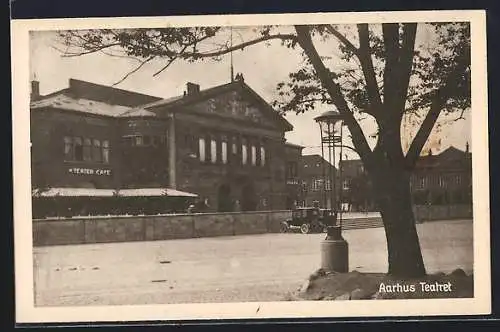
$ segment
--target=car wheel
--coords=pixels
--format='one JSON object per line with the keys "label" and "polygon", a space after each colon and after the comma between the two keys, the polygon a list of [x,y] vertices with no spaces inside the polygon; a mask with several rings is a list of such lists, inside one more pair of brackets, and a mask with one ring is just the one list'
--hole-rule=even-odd
{"label": "car wheel", "polygon": [[283,222],[284,223],[281,223],[280,229],[280,233],[287,233],[288,231],[288,227],[287,223]]}
{"label": "car wheel", "polygon": [[310,225],[308,224],[302,224],[300,227],[301,233],[306,234],[310,233]]}

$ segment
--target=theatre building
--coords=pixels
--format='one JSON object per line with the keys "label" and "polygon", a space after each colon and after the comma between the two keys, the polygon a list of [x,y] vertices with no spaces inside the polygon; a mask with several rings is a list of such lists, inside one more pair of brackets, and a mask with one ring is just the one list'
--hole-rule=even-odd
{"label": "theatre building", "polygon": [[32,82],[31,119],[32,185],[37,195],[76,196],[82,193],[117,197],[126,196],[145,197],[162,195],[196,197],[205,211],[238,211],[284,209],[286,205],[286,173],[285,133],[293,127],[244,82],[240,74],[239,79],[226,84],[203,90],[196,84],[188,83],[183,95],[168,99],[160,98],[77,80],[70,79],[68,88],[43,96],[39,95],[39,82]]}

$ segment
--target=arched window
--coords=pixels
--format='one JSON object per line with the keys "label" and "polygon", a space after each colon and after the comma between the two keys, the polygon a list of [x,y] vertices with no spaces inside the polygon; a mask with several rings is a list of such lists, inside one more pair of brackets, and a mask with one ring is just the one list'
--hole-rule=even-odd
{"label": "arched window", "polygon": [[221,149],[221,156],[222,162],[223,164],[227,164],[227,160],[228,160],[227,156],[228,150],[227,142],[227,138],[226,136],[222,136]]}
{"label": "arched window", "polygon": [[101,142],[99,140],[95,139],[93,140],[92,159],[92,160],[96,162],[101,162],[102,160]]}
{"label": "arched window", "polygon": [[243,139],[242,142],[242,164],[245,165],[247,164],[248,158],[247,143],[245,139]]}
{"label": "arched window", "polygon": [[206,160],[206,154],[205,147],[206,147],[205,143],[205,139],[202,137],[200,137],[199,140],[199,159],[201,162],[205,162]]}
{"label": "arched window", "polygon": [[104,140],[102,143],[102,151],[103,163],[108,164],[109,162],[109,142],[108,140]]}
{"label": "arched window", "polygon": [[256,166],[257,156],[256,150],[256,146],[254,145],[252,145],[251,148],[251,162],[253,166]]}
{"label": "arched window", "polygon": [[71,137],[66,136],[65,138],[64,136],[64,159],[68,161],[71,160],[73,160],[73,141]]}
{"label": "arched window", "polygon": [[213,138],[212,136],[211,141],[211,146],[210,153],[211,151],[210,157],[211,155],[211,161],[212,163],[216,163],[217,161],[217,142],[214,136]]}
{"label": "arched window", "polygon": [[264,146],[261,146],[260,149],[260,164],[261,166],[265,166],[266,162],[266,151]]}
{"label": "arched window", "polygon": [[91,154],[92,144],[91,139],[87,138],[85,138],[83,142],[83,160],[86,161],[91,161],[92,159],[92,152]]}
{"label": "arched window", "polygon": [[83,161],[83,151],[82,138],[80,137],[75,137],[73,142],[74,156],[74,160],[79,161]]}

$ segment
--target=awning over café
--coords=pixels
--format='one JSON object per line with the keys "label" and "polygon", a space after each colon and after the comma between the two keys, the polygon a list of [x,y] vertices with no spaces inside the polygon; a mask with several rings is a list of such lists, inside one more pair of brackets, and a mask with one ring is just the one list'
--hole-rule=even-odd
{"label": "awning over caf\u00e9", "polygon": [[160,196],[181,197],[197,197],[198,195],[191,193],[176,190],[167,188],[148,188],[126,189],[119,190],[109,189],[81,188],[51,188],[43,191],[36,189],[32,191],[32,196],[43,197],[111,197],[115,196],[126,197],[156,197]]}

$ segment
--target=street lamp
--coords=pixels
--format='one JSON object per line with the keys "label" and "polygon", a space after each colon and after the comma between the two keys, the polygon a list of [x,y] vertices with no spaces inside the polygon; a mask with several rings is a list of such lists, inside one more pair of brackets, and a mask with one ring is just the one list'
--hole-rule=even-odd
{"label": "street lamp", "polygon": [[[330,211],[324,218],[327,228],[327,235],[321,245],[321,252],[322,256],[321,263],[322,267],[325,271],[348,272],[348,244],[342,236],[341,232],[342,220],[342,215],[341,200],[337,196],[337,178],[335,172],[335,147],[338,146],[340,150],[340,161],[342,158],[342,137],[343,119],[340,113],[336,110],[330,110],[315,118],[320,128],[322,157],[325,159],[325,149],[329,164],[328,171],[326,173],[323,165],[323,176],[324,206],[329,206]],[[330,186],[330,192],[328,196],[326,184],[329,180]],[[339,181],[342,185],[342,175],[340,172]],[[340,198],[343,189],[339,188]],[[339,169],[341,168],[339,162]]]}

